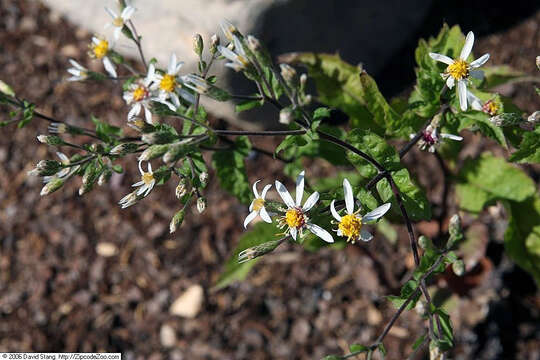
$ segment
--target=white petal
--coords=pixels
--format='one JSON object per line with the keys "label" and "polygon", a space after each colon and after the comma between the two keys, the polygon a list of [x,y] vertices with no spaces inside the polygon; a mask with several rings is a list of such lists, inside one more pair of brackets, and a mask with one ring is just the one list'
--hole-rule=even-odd
{"label": "white petal", "polygon": [[170,58],[168,66],[168,74],[175,74],[177,58],[175,53],[173,53]]}
{"label": "white petal", "polygon": [[471,52],[474,42],[474,35],[472,31],[471,31],[467,34],[464,46],[460,54],[460,59],[462,60],[466,60],[469,56]]}
{"label": "white petal", "polygon": [[139,196],[145,192],[148,188],[148,186],[146,185],[142,186],[141,186],[138,190],[136,194]]}
{"label": "white petal", "polygon": [[250,213],[252,210],[253,212],[254,201],[255,200],[253,200],[250,205],[249,208]]}
{"label": "white petal", "polygon": [[[481,111],[482,109],[482,104],[481,100],[472,93],[473,92],[467,91],[467,100],[471,105],[471,107],[475,110]],[[441,136],[443,136],[444,137],[442,133]]]}
{"label": "white petal", "polygon": [[262,180],[258,180],[253,183],[252,188],[255,198],[259,198],[259,194],[257,190],[257,184]]}
{"label": "white petal", "polygon": [[118,40],[120,37],[120,35],[122,31],[122,27],[116,27],[114,30],[113,35],[114,41],[118,41]]}
{"label": "white petal", "polygon": [[301,202],[303,197],[304,187],[304,178],[305,172],[303,171],[297,176],[296,183],[296,206],[301,206]]}
{"label": "white petal", "polygon": [[348,214],[352,214],[354,211],[354,202],[352,189],[350,184],[348,180],[344,178],[343,182],[344,194],[346,206],[346,209]]}
{"label": "white petal", "polygon": [[142,180],[138,182],[133,184],[132,187],[136,187],[144,185],[144,180],[143,182]]}
{"label": "white petal", "polygon": [[278,193],[286,205],[290,208],[294,208],[295,204],[290,194],[286,188],[282,183],[277,180],[275,182],[275,186]]}
{"label": "white petal", "polygon": [[267,191],[271,188],[272,185],[271,184],[267,184],[263,189],[260,197],[264,200],[266,196]]}
{"label": "white petal", "polygon": [[117,17],[117,14],[111,9],[107,7],[105,7],[106,12],[114,19]]}
{"label": "white petal", "polygon": [[435,53],[429,53],[429,56],[433,59],[437,61],[442,62],[448,65],[452,64],[454,61],[454,60],[447,56],[441,54]]}
{"label": "white petal", "polygon": [[103,59],[103,63],[106,71],[112,76],[110,77],[116,78],[117,76],[117,74],[114,66],[110,60],[106,55]]}
{"label": "white petal", "polygon": [[455,79],[451,76],[449,76],[446,81],[446,84],[449,89],[452,89],[454,87]]}
{"label": "white petal", "polygon": [[144,109],[145,113],[145,119],[148,124],[153,124],[152,121],[152,114],[150,110],[145,105]]}
{"label": "white petal", "polygon": [[477,68],[481,66],[488,61],[490,56],[489,53],[487,54],[485,54],[479,58],[474,61],[470,63],[470,68],[473,69]]}
{"label": "white petal", "polygon": [[133,14],[136,10],[135,8],[131,6],[126,6],[122,12],[121,16],[124,21],[130,20]]}
{"label": "white petal", "polygon": [[331,234],[327,231],[319,226],[315,224],[309,223],[307,223],[306,226],[311,232],[325,241],[329,243],[333,243],[335,241],[334,240]]}
{"label": "white petal", "polygon": [[317,202],[319,198],[319,193],[317,192],[315,192],[309,196],[304,205],[302,208],[303,211],[309,211]]}
{"label": "white petal", "polygon": [[245,218],[244,223],[244,228],[247,228],[247,225],[257,216],[257,212],[256,211],[253,211]]}
{"label": "white petal", "polygon": [[457,135],[441,133],[441,135],[440,133],[441,138],[445,138],[457,141],[461,141],[464,139],[460,136],[457,136]]}
{"label": "white petal", "polygon": [[69,163],[69,159],[64,153],[60,152],[56,152],[57,155],[60,159],[62,163],[67,163],[65,164]]}
{"label": "white petal", "polygon": [[295,228],[290,228],[290,234],[293,239],[296,240],[297,236],[297,229]]}
{"label": "white petal", "polygon": [[331,204],[330,205],[331,212],[334,217],[337,221],[341,221],[341,217],[338,213],[335,208],[335,200],[332,200]]}
{"label": "white petal", "polygon": [[366,222],[370,221],[375,220],[381,217],[390,209],[391,205],[389,202],[378,207],[372,211],[366,214],[362,219],[362,220]]}
{"label": "white petal", "polygon": [[462,111],[466,111],[467,109],[467,91],[466,82],[463,80],[459,80],[457,86],[458,95],[461,109]]}
{"label": "white petal", "polygon": [[141,175],[144,175],[144,171],[143,171],[142,167],[141,163],[142,165],[142,161],[141,159],[138,163],[139,170]]}
{"label": "white petal", "polygon": [[152,170],[152,166],[150,162],[148,162],[148,168],[147,166],[148,172],[148,173],[153,174]]}
{"label": "white petal", "polygon": [[262,207],[260,210],[259,214],[263,221],[267,222],[268,223],[272,223],[272,221],[268,213],[265,208],[266,207]]}
{"label": "white petal", "polygon": [[128,114],[128,120],[130,120],[139,115],[141,109],[141,105],[138,103],[136,103],[131,109]]}
{"label": "white petal", "polygon": [[470,76],[474,78],[482,80],[484,77],[484,71],[480,70],[471,70],[469,73]]}
{"label": "white petal", "polygon": [[182,62],[178,62],[175,69],[174,68],[174,73],[175,75],[178,74],[179,71],[184,64],[184,62],[180,61]]}
{"label": "white petal", "polygon": [[360,232],[360,238],[361,240],[366,242],[370,241],[373,237],[373,236],[370,232],[363,228],[362,228]]}

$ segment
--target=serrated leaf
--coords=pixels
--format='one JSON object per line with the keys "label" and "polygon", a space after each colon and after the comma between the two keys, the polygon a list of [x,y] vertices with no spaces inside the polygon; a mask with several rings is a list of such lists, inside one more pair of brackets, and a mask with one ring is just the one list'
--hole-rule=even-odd
{"label": "serrated leaf", "polygon": [[470,111],[465,113],[460,113],[459,119],[461,120],[458,130],[468,129],[472,131],[479,130],[482,134],[491,138],[497,141],[501,145],[507,149],[506,139],[503,131],[500,127],[496,126],[489,120],[489,116],[483,112],[477,111]]}
{"label": "serrated leaf", "polygon": [[238,198],[241,203],[248,204],[251,200],[252,194],[250,185],[248,181],[244,159],[248,154],[251,147],[249,140],[246,136],[241,136],[236,139],[234,149],[228,150],[222,150],[215,152],[212,157],[212,164],[220,181],[221,186],[227,191]]}
{"label": "serrated leaf", "polygon": [[509,160],[513,162],[524,163],[540,163],[540,127],[538,127],[533,131],[523,133],[523,139],[520,144],[516,152],[515,152],[510,156]]}
{"label": "serrated leaf", "polygon": [[220,289],[230,285],[231,283],[245,279],[252,267],[258,262],[259,258],[254,259],[250,261],[242,263],[238,263],[238,256],[241,251],[264,243],[276,240],[275,234],[280,230],[273,224],[258,222],[251,230],[240,237],[238,244],[225,264],[224,269],[213,289]]}
{"label": "serrated leaf", "polygon": [[114,137],[122,136],[122,130],[118,127],[109,124],[104,122],[93,116],[90,118],[95,125],[96,129],[96,134],[99,138],[105,142],[112,142]]}
{"label": "serrated leaf", "polygon": [[479,212],[488,202],[499,199],[505,199],[519,202],[524,200],[531,196],[535,193],[536,188],[532,180],[522,171],[508,163],[502,158],[496,157],[486,153],[475,159],[468,158],[459,174],[458,182],[456,190],[460,205],[464,209],[473,212]]}
{"label": "serrated leaf", "polygon": [[533,276],[537,284],[540,284],[540,196],[537,194],[522,202],[510,202],[506,203],[506,208],[510,215],[510,220],[504,236],[505,248],[508,255],[520,266]]}

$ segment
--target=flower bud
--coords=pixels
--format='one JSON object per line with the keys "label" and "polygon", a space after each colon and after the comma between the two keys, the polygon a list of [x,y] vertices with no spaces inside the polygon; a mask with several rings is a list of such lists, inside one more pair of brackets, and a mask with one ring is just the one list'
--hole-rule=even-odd
{"label": "flower bud", "polygon": [[173,141],[178,139],[178,136],[170,132],[166,131],[159,131],[155,132],[149,133],[142,135],[142,141],[148,144],[167,144],[173,142]]}
{"label": "flower bud", "polygon": [[53,178],[43,187],[40,193],[41,196],[47,195],[54,192],[62,187],[64,183],[64,180],[60,178]]}
{"label": "flower bud", "polygon": [[68,129],[67,125],[63,123],[53,122],[48,126],[48,130],[49,132],[55,134],[53,133],[61,134],[66,133],[66,132]]}
{"label": "flower bud", "polygon": [[204,48],[202,36],[199,34],[195,34],[193,38],[193,49],[196,54],[200,57],[202,56],[203,48]]}
{"label": "flower bud", "polygon": [[536,65],[539,70],[540,70],[540,56],[537,56],[536,59]]}
{"label": "flower bud", "polygon": [[290,124],[293,120],[293,113],[291,109],[289,108],[285,108],[280,111],[279,120],[279,122],[286,125]]}
{"label": "flower bud", "polygon": [[421,235],[418,239],[418,245],[421,249],[425,250],[430,248],[432,247],[432,243],[430,239],[427,237],[423,235]]}
{"label": "flower bud", "polygon": [[110,150],[110,154],[115,155],[123,155],[128,153],[132,153],[136,151],[138,149],[139,145],[135,143],[121,143]]}
{"label": "flower bud", "polygon": [[496,126],[501,127],[512,126],[517,125],[523,121],[523,120],[520,115],[519,115],[515,113],[503,113],[498,115],[494,116],[489,119],[492,124]]}
{"label": "flower bud", "polygon": [[248,35],[247,38],[247,43],[248,47],[251,51],[255,53],[259,51],[262,47],[260,41],[255,37],[251,35]]}
{"label": "flower bud", "polygon": [[530,115],[527,119],[527,122],[532,123],[534,125],[540,122],[540,111],[536,111]]}
{"label": "flower bud", "polygon": [[281,75],[287,83],[289,86],[296,87],[297,81],[297,73],[295,69],[287,64],[280,64],[281,71]]}
{"label": "flower bud", "polygon": [[211,39],[210,52],[213,56],[217,51],[217,48],[220,44],[220,39],[218,35],[216,34],[215,34],[211,36]]}
{"label": "flower bud", "polygon": [[458,214],[454,214],[451,218],[449,224],[449,234],[452,236],[457,236],[461,234],[461,220],[459,215]]}
{"label": "flower bud", "polygon": [[207,172],[203,172],[199,175],[199,179],[200,181],[202,186],[204,187],[208,184],[207,183],[209,176]]}
{"label": "flower bud", "polygon": [[308,78],[306,73],[302,73],[300,76],[300,85],[302,89],[305,88],[307,81]]}
{"label": "flower bud", "polygon": [[203,197],[199,197],[197,200],[197,209],[199,213],[203,213],[207,206],[207,200]]}
{"label": "flower bud", "polygon": [[174,233],[177,229],[182,223],[184,219],[185,213],[186,212],[182,209],[183,210],[178,211],[173,217],[170,223],[170,233]]}
{"label": "flower bud", "polygon": [[50,176],[54,175],[62,168],[62,164],[60,162],[53,160],[42,160],[35,166],[37,167],[28,173],[29,175],[38,176]]}
{"label": "flower bud", "polygon": [[461,276],[464,274],[465,270],[465,266],[463,261],[461,260],[456,260],[452,265],[452,269],[455,275],[460,276]]}
{"label": "flower bud", "polygon": [[437,343],[435,341],[431,341],[429,347],[429,353],[430,355],[429,359],[432,360],[443,360],[444,358],[444,354],[441,350]]}
{"label": "flower bud", "polygon": [[175,194],[178,199],[180,199],[186,195],[188,193],[189,189],[189,184],[188,180],[182,177],[179,181],[179,182],[175,190]]}
{"label": "flower bud", "polygon": [[59,136],[53,135],[40,135],[38,136],[37,137],[38,141],[44,144],[47,144],[53,146],[58,146],[64,144],[64,142]]}
{"label": "flower bud", "polygon": [[112,171],[110,169],[106,169],[106,170],[102,172],[98,179],[98,185],[101,186],[109,181],[112,175]]}
{"label": "flower bud", "polygon": [[161,156],[166,153],[170,146],[167,144],[163,145],[152,145],[145,150],[138,158],[138,160],[143,161],[147,161],[155,158]]}

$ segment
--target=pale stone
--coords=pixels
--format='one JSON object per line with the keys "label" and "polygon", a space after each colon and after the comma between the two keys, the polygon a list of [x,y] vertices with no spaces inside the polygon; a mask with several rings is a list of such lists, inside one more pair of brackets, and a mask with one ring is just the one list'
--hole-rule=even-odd
{"label": "pale stone", "polygon": [[163,324],[160,330],[160,339],[162,346],[168,348],[172,347],[176,344],[177,340],[175,329],[171,326],[167,324]]}
{"label": "pale stone", "polygon": [[110,257],[115,255],[118,253],[118,249],[116,245],[110,242],[101,242],[97,244],[96,249],[96,253],[101,256],[106,257]]}
{"label": "pale stone", "polygon": [[171,314],[187,318],[194,318],[200,311],[203,302],[204,296],[204,292],[202,286],[197,284],[191,286],[182,294],[174,301],[169,310]]}

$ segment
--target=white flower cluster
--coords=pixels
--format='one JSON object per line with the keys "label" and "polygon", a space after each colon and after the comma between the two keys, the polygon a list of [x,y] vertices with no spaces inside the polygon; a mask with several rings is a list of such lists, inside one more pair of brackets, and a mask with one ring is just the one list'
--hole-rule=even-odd
{"label": "white flower cluster", "polygon": [[[295,240],[304,235],[304,231],[308,230],[328,243],[334,243],[334,237],[326,230],[310,221],[309,213],[319,200],[319,192],[312,193],[302,205],[304,189],[304,170],[296,178],[296,199],[294,200],[284,185],[276,179],[275,186],[286,207],[279,208],[280,214],[269,213],[265,207],[267,191],[272,187],[271,183],[265,186],[260,195],[257,190],[257,185],[261,180],[256,181],[253,185],[253,190],[255,197],[249,208],[250,212],[244,222],[244,228],[259,215],[264,222],[272,223],[272,216],[278,216],[278,226],[285,230],[283,235],[289,235]],[[335,207],[335,200],[332,201],[330,209],[338,228],[334,230],[338,236],[345,237],[353,243],[358,240],[369,241],[373,236],[362,226],[368,222],[376,220],[383,216],[389,209],[391,204],[387,203],[379,207],[363,216],[359,215],[360,209],[354,212],[354,197],[351,185],[348,180],[344,179],[343,184],[346,209],[346,215],[340,216]]]}

